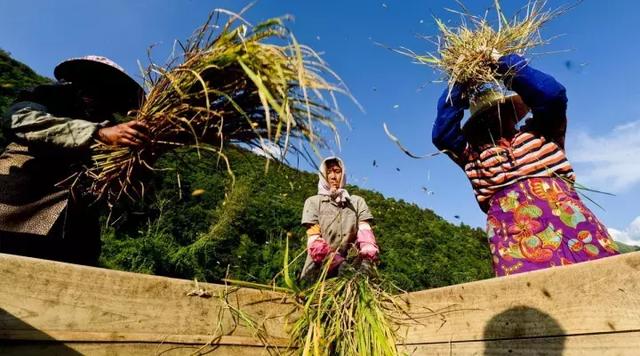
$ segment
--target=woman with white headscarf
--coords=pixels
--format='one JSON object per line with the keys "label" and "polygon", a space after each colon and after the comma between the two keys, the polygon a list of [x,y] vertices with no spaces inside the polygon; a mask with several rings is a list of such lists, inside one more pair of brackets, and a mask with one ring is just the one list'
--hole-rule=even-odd
{"label": "woman with white headscarf", "polygon": [[373,217],[364,199],[358,196],[349,194],[345,188],[346,180],[346,172],[344,162],[339,157],[328,157],[322,163],[320,167],[318,187],[318,194],[308,198],[305,202],[302,219],[302,223],[307,229],[307,257],[301,277],[311,279],[319,272],[324,261],[328,258],[332,258],[329,270],[329,275],[334,275],[337,271],[339,266],[344,262],[351,247],[357,248],[359,256],[363,261],[376,261],[379,250],[370,223]]}

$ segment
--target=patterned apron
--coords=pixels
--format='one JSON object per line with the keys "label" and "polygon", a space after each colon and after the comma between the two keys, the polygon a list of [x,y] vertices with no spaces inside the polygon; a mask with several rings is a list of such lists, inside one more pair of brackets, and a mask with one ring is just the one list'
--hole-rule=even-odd
{"label": "patterned apron", "polygon": [[571,184],[560,178],[536,177],[522,180],[506,187],[491,198],[487,219],[487,233],[492,254],[495,274],[501,276],[587,261],[619,254],[618,249],[605,228],[594,215],[582,202]]}

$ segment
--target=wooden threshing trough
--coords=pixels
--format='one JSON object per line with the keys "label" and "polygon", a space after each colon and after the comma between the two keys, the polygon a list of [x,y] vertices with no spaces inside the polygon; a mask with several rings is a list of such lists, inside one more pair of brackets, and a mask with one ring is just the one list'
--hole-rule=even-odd
{"label": "wooden threshing trough", "polygon": [[[248,313],[265,319],[271,345],[285,347],[288,343],[285,327],[286,315],[293,310],[278,293],[243,289],[228,294],[225,302],[216,296],[224,294],[225,286],[201,283],[197,288],[192,281],[86,267],[10,255],[0,254],[0,355],[95,355],[134,354],[188,355],[195,352],[213,355],[249,355],[268,354],[262,342],[253,336],[251,330],[236,323],[227,306],[237,306]],[[585,355],[640,355],[640,252],[577,265],[417,292],[408,294],[412,313],[421,323],[402,328],[401,333],[406,336],[403,350],[412,355],[485,355],[496,354]]]}

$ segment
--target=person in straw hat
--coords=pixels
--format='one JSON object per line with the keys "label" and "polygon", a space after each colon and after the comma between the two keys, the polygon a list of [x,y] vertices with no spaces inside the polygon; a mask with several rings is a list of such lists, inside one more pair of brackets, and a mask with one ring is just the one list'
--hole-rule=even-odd
{"label": "person in straw hat", "polygon": [[88,56],[64,61],[55,68],[54,73],[57,83],[40,86],[20,94],[17,102],[9,108],[4,125],[11,141],[0,157],[0,252],[10,253],[91,265],[96,264],[100,251],[100,231],[96,208],[89,207],[90,199],[71,189],[68,178],[90,160],[90,146],[95,138],[111,145],[137,146],[147,139],[145,128],[134,122],[115,124],[116,115],[125,116],[131,110],[138,108],[144,98],[144,90],[114,62],[104,57]]}
{"label": "person in straw hat", "polygon": [[[619,254],[616,245],[601,222],[582,202],[575,189],[575,174],[564,152],[567,100],[565,88],[551,76],[531,67],[522,56],[511,54],[498,58],[498,70],[505,88],[485,88],[470,100],[463,95],[464,89],[457,85],[442,95],[438,102],[437,115],[432,134],[433,144],[445,153],[462,168],[470,181],[478,203],[487,216],[487,230],[495,275],[500,276],[586,261]],[[469,119],[461,126],[465,109],[470,109]]]}
{"label": "person in straw hat", "polygon": [[337,157],[328,157],[321,163],[319,173],[318,194],[310,197],[305,201],[301,224],[307,228],[307,258],[300,278],[312,280],[316,278],[321,270],[322,264],[327,258],[331,258],[328,275],[333,277],[345,261],[349,250],[355,245],[361,265],[365,271],[377,260],[379,251],[370,223],[373,217],[364,199],[356,195],[350,195],[345,188],[346,180],[346,169],[342,160]]}

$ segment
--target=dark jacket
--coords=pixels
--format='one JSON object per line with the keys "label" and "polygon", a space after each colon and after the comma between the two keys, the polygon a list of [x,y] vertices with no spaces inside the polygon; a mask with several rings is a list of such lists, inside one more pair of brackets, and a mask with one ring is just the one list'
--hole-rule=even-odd
{"label": "dark jacket", "polygon": [[[106,123],[96,123],[85,120],[52,115],[46,106],[33,102],[21,102],[12,106],[5,117],[5,130],[12,141],[0,156],[0,251],[79,263],[95,264],[99,250],[99,229],[96,210],[88,207],[86,203],[74,198],[70,188],[71,182],[66,180],[82,165],[87,163],[90,156],[90,145],[95,132]],[[81,252],[72,251],[84,245]],[[92,256],[87,260],[86,255]]]}

